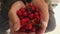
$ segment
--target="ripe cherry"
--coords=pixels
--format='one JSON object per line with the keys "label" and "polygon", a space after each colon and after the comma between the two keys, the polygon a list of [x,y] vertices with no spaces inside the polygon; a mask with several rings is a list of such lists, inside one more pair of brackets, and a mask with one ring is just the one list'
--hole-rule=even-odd
{"label": "ripe cherry", "polygon": [[20,10],[22,13],[25,12],[25,8],[21,8]]}
{"label": "ripe cherry", "polygon": [[28,16],[28,14],[29,13],[25,12],[24,11],[23,16]]}
{"label": "ripe cherry", "polygon": [[41,17],[38,16],[34,16],[38,19]]}
{"label": "ripe cherry", "polygon": [[25,32],[26,29],[23,27],[21,27],[20,30],[21,32]]}
{"label": "ripe cherry", "polygon": [[30,14],[29,17],[29,18],[33,19],[31,18],[34,18],[34,14]]}
{"label": "ripe cherry", "polygon": [[35,7],[33,5],[31,8],[32,13],[33,12],[35,11]]}
{"label": "ripe cherry", "polygon": [[29,19],[29,18],[26,18],[27,22],[31,21]]}
{"label": "ripe cherry", "polygon": [[17,11],[17,14],[19,17],[23,15],[22,14],[21,11]]}
{"label": "ripe cherry", "polygon": [[30,3],[28,3],[28,6],[31,7],[33,5]]}
{"label": "ripe cherry", "polygon": [[32,28],[32,24],[27,24],[26,27],[26,29],[30,30]]}
{"label": "ripe cherry", "polygon": [[35,12],[35,15],[38,16],[39,16],[39,12]]}
{"label": "ripe cherry", "polygon": [[36,28],[34,27],[30,30],[33,32],[37,31],[36,30]]}
{"label": "ripe cherry", "polygon": [[25,24],[27,22],[26,18],[24,18],[21,20],[20,21],[21,24]]}

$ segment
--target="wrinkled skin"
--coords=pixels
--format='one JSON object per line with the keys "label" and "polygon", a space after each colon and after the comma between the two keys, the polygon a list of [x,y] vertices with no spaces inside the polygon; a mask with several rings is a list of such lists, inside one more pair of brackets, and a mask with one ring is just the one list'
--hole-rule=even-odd
{"label": "wrinkled skin", "polygon": [[35,32],[28,32],[30,33],[22,32],[17,32],[20,28],[21,26],[20,21],[16,13],[18,9],[23,8],[21,7],[25,7],[24,3],[22,1],[18,1],[13,4],[10,9],[8,13],[9,18],[9,22],[11,31],[12,34],[44,34],[45,31],[48,24],[49,16],[48,10],[48,6],[45,2],[44,0],[32,0],[32,4],[37,7],[37,8],[40,12],[41,16],[40,14],[41,20],[41,29],[39,31]]}

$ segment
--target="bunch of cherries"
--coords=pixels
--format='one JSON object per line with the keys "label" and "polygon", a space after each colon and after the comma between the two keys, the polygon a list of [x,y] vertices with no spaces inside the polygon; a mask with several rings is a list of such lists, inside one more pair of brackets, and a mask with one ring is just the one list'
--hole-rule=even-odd
{"label": "bunch of cherries", "polygon": [[20,21],[21,27],[19,31],[24,32],[37,32],[35,31],[39,30],[40,26],[40,12],[36,9],[37,8],[30,3],[27,3],[28,6],[26,8],[22,8],[17,11],[17,14],[20,19]]}

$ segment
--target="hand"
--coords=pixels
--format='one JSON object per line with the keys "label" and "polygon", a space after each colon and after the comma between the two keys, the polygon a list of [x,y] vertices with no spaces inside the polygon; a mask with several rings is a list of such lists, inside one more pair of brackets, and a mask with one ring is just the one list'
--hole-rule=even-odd
{"label": "hand", "polygon": [[32,5],[34,5],[40,12],[40,17],[41,27],[39,31],[35,32],[30,32],[27,34],[44,34],[45,31],[47,27],[49,18],[48,6],[45,2],[45,0],[32,0]]}
{"label": "hand", "polygon": [[11,31],[12,34],[27,34],[24,32],[17,32],[20,28],[21,24],[20,26],[20,20],[17,15],[16,13],[17,11],[18,10],[23,7],[25,7],[23,3],[24,2],[18,1],[14,3],[11,7],[8,14],[9,18],[9,22]]}
{"label": "hand", "polygon": [[38,32],[37,30],[37,34],[44,34],[45,31],[47,27],[49,18],[48,6],[45,2],[45,0],[33,0],[32,3],[40,12],[40,16],[41,24],[41,28]]}

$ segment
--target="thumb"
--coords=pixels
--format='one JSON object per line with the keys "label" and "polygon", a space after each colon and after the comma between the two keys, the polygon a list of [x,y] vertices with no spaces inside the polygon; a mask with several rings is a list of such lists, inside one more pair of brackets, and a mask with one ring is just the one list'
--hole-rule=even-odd
{"label": "thumb", "polygon": [[[20,21],[18,17],[15,13],[11,13],[10,15],[9,13],[9,20],[12,22],[9,22],[13,24],[13,27],[11,28],[14,28],[14,31],[18,31],[20,28]],[[10,25],[11,25],[11,24],[10,23]]]}

